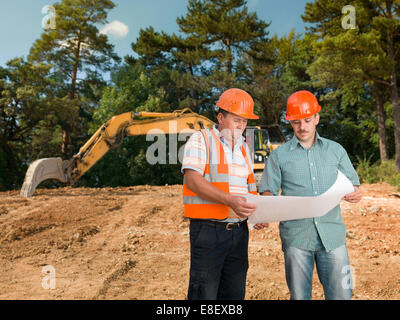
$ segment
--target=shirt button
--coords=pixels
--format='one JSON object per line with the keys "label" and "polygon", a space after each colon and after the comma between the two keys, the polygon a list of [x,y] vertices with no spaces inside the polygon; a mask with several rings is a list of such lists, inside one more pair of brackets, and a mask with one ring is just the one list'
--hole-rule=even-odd
{"label": "shirt button", "polygon": [[317,194],[317,192],[314,192],[314,194]]}
{"label": "shirt button", "polygon": [[311,161],[310,165],[313,166],[313,163]]}
{"label": "shirt button", "polygon": [[314,177],[311,179],[315,180],[317,178]]}

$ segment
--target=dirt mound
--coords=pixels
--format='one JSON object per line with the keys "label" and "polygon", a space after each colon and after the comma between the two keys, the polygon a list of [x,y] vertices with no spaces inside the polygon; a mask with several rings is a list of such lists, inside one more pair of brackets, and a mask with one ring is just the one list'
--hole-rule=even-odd
{"label": "dirt mound", "polygon": [[[189,244],[188,221],[183,218],[182,186],[153,187],[149,185],[123,188],[62,188],[54,190],[39,189],[32,198],[21,198],[18,191],[0,192],[0,299],[185,299],[187,290],[189,266]],[[400,197],[395,188],[385,183],[361,186],[365,197],[359,204],[342,203],[343,218],[347,227],[347,241],[351,263],[355,273],[354,299],[400,299],[400,281],[398,277],[400,270],[400,225],[399,221]],[[269,229],[251,232],[249,248],[249,268],[246,299],[289,299],[289,293],[285,282],[283,257],[277,224],[272,224]],[[43,266],[52,266],[55,289],[48,288],[43,283],[49,275],[43,271]],[[313,299],[323,299],[323,291],[315,273]]]}

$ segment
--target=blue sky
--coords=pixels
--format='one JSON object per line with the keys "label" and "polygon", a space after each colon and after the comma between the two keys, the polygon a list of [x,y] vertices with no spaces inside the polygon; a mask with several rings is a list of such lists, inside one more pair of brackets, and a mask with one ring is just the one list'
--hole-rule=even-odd
{"label": "blue sky", "polygon": [[[109,33],[110,42],[114,44],[116,53],[122,57],[128,54],[132,54],[130,44],[136,40],[141,29],[151,26],[157,31],[164,31],[169,34],[179,31],[176,22],[177,17],[185,15],[187,0],[114,0],[116,7],[109,12],[108,19],[109,23],[116,21],[121,23],[111,25],[117,28],[116,32],[119,32],[119,27],[124,26],[123,33]],[[41,12],[44,6],[53,4],[55,0],[0,0],[0,66],[4,66],[7,61],[15,57],[26,56],[33,42],[38,39],[43,31],[42,26],[42,19],[46,16]],[[249,11],[256,11],[259,18],[267,22],[272,22],[269,30],[271,35],[283,36],[289,33],[291,29],[295,29],[297,33],[304,32],[305,26],[300,17],[304,10],[305,4],[312,0],[248,0]]]}

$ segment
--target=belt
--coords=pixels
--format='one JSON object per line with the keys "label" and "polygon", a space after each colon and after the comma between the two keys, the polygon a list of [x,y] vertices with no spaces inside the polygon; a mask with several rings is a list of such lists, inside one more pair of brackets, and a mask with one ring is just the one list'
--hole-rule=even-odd
{"label": "belt", "polygon": [[206,220],[198,219],[191,219],[191,221],[196,222],[203,223],[209,225],[218,227],[225,228],[225,230],[229,230],[229,231],[240,227],[243,223],[247,222],[247,219],[237,222],[222,222]]}

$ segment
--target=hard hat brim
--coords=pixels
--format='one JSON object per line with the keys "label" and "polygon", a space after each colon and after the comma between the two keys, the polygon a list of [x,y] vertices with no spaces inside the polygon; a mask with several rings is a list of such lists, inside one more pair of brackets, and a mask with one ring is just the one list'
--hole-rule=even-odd
{"label": "hard hat brim", "polygon": [[288,121],[299,120],[307,118],[312,116],[320,112],[321,111],[321,107],[322,106],[318,105],[317,110],[315,112],[307,114],[303,114],[289,115],[286,114],[285,119]]}
{"label": "hard hat brim", "polygon": [[254,114],[250,114],[246,115],[240,115],[243,117],[250,120],[254,119],[255,120],[259,119],[259,116],[258,116]]}
{"label": "hard hat brim", "polygon": [[249,114],[237,113],[232,111],[231,108],[226,108],[223,106],[218,106],[218,103],[217,106],[218,108],[233,114],[249,120],[252,119],[256,120],[260,117],[254,114]]}

